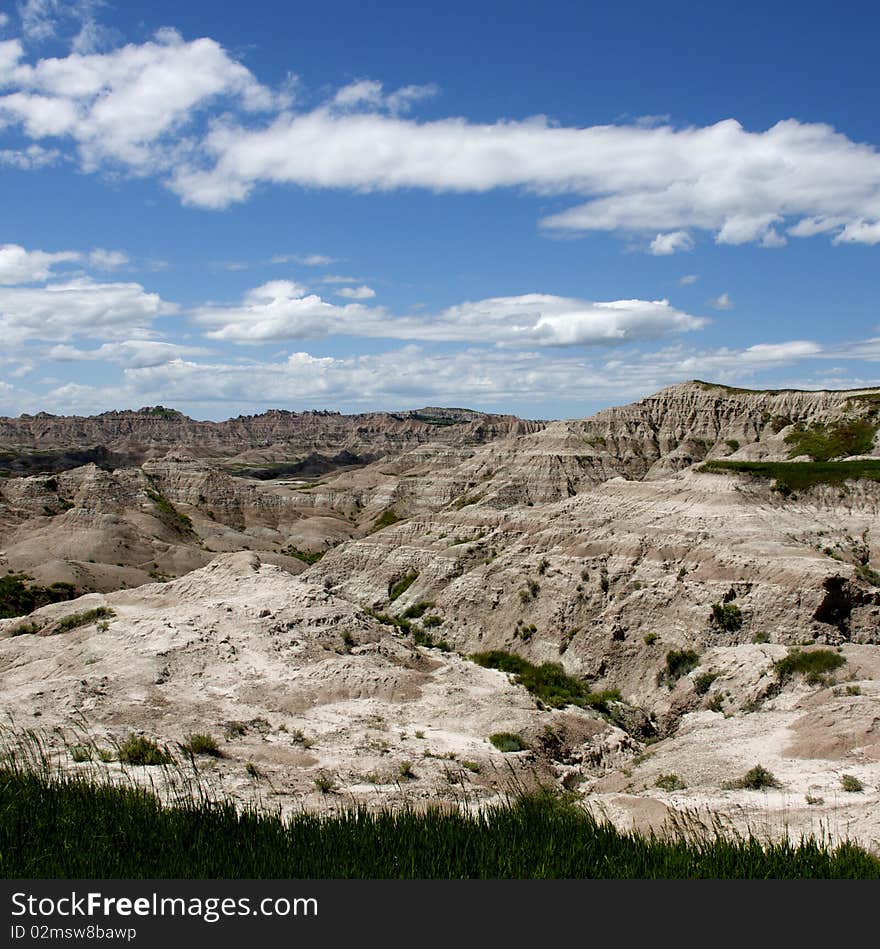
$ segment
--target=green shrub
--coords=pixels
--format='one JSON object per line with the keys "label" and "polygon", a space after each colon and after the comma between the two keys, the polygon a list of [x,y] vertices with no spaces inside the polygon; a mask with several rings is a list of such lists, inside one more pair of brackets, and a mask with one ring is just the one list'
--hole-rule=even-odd
{"label": "green shrub", "polygon": [[789,458],[808,454],[815,462],[825,462],[835,458],[870,453],[878,426],[878,422],[867,419],[848,419],[833,423],[813,423],[807,426],[800,422],[785,438],[785,442],[790,445]]}
{"label": "green shrub", "polygon": [[102,606],[93,609],[72,614],[64,617],[57,622],[56,628],[60,633],[91,624],[115,616],[115,611],[108,607]]}
{"label": "green shrub", "polygon": [[521,735],[507,732],[500,732],[489,735],[489,740],[495,748],[504,753],[517,752],[525,750],[529,747]]}
{"label": "green shrub", "polygon": [[76,763],[80,763],[92,760],[92,748],[88,745],[82,744],[78,744],[73,746],[69,749],[72,760]]}
{"label": "green shrub", "polygon": [[181,747],[187,752],[192,755],[203,755],[217,757],[222,757],[223,754],[216,741],[211,735],[202,733],[194,733],[186,736],[185,740]]}
{"label": "green shrub", "polygon": [[388,599],[392,602],[400,597],[415,581],[418,577],[418,572],[413,571],[408,573],[398,581],[390,586]]}
{"label": "green shrub", "polygon": [[155,507],[157,516],[162,523],[170,529],[183,536],[193,535],[195,531],[191,520],[188,516],[178,511],[162,492],[154,488],[147,488],[146,493],[147,497],[152,501]]}
{"label": "green shrub", "polygon": [[686,783],[679,778],[676,774],[672,773],[659,776],[654,785],[669,792],[686,788]]}
{"label": "green shrub", "polygon": [[303,551],[293,545],[288,545],[279,552],[283,554],[300,560],[310,565],[314,564],[321,560],[327,551],[319,551],[315,552],[309,551]]}
{"label": "green shrub", "polygon": [[694,687],[697,694],[702,695],[706,694],[714,681],[719,677],[719,673],[713,672],[708,672],[696,676],[694,679]]}
{"label": "green shrub", "polygon": [[848,775],[842,775],[840,780],[842,789],[847,792],[855,793],[863,791],[864,789],[863,783],[855,776],[846,774]]}
{"label": "green shrub", "polygon": [[607,713],[609,702],[620,700],[619,690],[608,690],[594,694],[579,680],[565,673],[562,665],[554,663],[533,664],[514,654],[498,650],[474,654],[469,657],[477,664],[512,674],[516,683],[523,686],[540,702],[552,708],[558,708],[569,704],[584,707],[592,707]]}
{"label": "green shrub", "polygon": [[403,613],[403,617],[413,619],[419,619],[425,614],[427,610],[434,606],[433,602],[427,601],[421,601],[408,607]]}
{"label": "green shrub", "polygon": [[333,793],[336,789],[336,785],[334,780],[331,776],[324,774],[320,774],[314,778],[314,784],[316,788],[320,793],[325,794]]}
{"label": "green shrub", "polygon": [[733,632],[739,630],[743,623],[742,613],[739,607],[734,603],[712,604],[711,621],[725,631]]}
{"label": "green shrub", "polygon": [[28,614],[42,606],[75,598],[79,593],[72,584],[61,582],[54,583],[49,586],[34,585],[30,578],[23,574],[7,574],[0,577],[0,618],[9,618]]}
{"label": "green shrub", "polygon": [[827,674],[841,667],[847,661],[839,653],[826,649],[818,649],[807,651],[796,648],[789,652],[787,656],[774,664],[775,670],[780,681],[784,681],[796,674],[802,674],[809,684],[824,684],[827,680]]}
{"label": "green shrub", "polygon": [[781,786],[772,773],[761,765],[756,765],[747,772],[738,780],[724,784],[723,787],[730,789],[745,789],[758,790],[768,788],[776,788]]}
{"label": "green shrub", "polygon": [[172,759],[167,750],[144,736],[130,734],[124,743],[119,747],[118,759],[121,763],[145,766],[154,766],[168,764]]}
{"label": "green shrub", "polygon": [[657,633],[652,632],[645,635],[643,639],[644,643],[649,646],[655,644],[659,638]]}
{"label": "green shrub", "polygon": [[848,480],[862,480],[880,481],[880,460],[871,459],[854,461],[800,462],[774,462],[710,460],[697,468],[697,472],[713,474],[734,472],[775,480],[775,489],[787,496],[797,490],[805,490],[818,484],[838,485]]}
{"label": "green shrub", "polygon": [[678,679],[687,674],[699,664],[699,654],[688,648],[687,650],[671,650],[667,653],[665,669],[658,674],[658,684],[665,682],[671,687]]}

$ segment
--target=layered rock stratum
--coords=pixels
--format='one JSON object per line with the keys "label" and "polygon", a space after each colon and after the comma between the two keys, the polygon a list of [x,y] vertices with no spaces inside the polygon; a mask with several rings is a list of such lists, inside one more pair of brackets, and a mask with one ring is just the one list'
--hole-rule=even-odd
{"label": "layered rock stratum", "polygon": [[[79,728],[105,747],[135,731],[172,744],[197,731],[217,735],[224,757],[201,762],[203,770],[234,796],[268,794],[288,808],[442,800],[478,805],[525,783],[562,785],[623,826],[659,829],[681,814],[772,834],[814,832],[878,848],[880,833],[880,570],[876,433],[880,392],[757,392],[692,381],[586,419],[539,423],[444,408],[387,416],[274,413],[222,423],[196,423],[162,409],[70,420],[42,416],[0,421],[0,443],[8,457],[88,449],[102,456],[91,463],[0,480],[0,570],[75,586],[84,598],[43,607],[30,618],[0,620],[0,700],[20,726],[63,729],[48,739],[63,758]],[[508,675],[467,658],[490,649],[518,655],[534,664],[554,663],[596,692],[620,691],[602,707],[546,708]],[[833,651],[844,663],[819,681],[780,675],[777,663],[795,649]],[[780,786],[762,791],[726,787],[758,763],[774,774]],[[63,617],[100,606],[114,611],[109,619],[61,631]],[[495,732],[519,733],[527,749],[502,753],[488,739]],[[791,485],[760,463],[794,464],[801,480]],[[693,654],[685,672],[670,674],[670,655]],[[324,472],[309,476],[295,465],[318,456]],[[26,621],[37,631],[13,636]]]}

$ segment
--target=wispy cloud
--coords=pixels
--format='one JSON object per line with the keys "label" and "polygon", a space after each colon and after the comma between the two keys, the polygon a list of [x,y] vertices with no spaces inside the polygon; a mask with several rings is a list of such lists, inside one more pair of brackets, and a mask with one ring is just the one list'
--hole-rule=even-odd
{"label": "wispy cloud", "polygon": [[651,254],[659,256],[670,255],[682,251],[691,251],[694,246],[694,241],[688,232],[684,230],[679,230],[657,235],[652,241],[649,248]]}
{"label": "wispy cloud", "polygon": [[727,291],[717,297],[709,301],[709,305],[715,309],[718,310],[724,311],[732,309],[734,305]]}
{"label": "wispy cloud", "polygon": [[377,295],[371,287],[364,285],[356,287],[343,287],[336,291],[336,295],[344,297],[349,299],[362,300],[374,298]]}

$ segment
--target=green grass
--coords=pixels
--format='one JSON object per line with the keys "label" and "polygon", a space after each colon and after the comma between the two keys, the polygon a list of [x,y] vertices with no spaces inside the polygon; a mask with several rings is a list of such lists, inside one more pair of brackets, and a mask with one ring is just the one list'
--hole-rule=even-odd
{"label": "green grass", "polygon": [[420,619],[428,610],[434,606],[434,603],[429,601],[421,601],[412,605],[405,610],[402,615],[404,618],[413,619]]}
{"label": "green grass", "polygon": [[621,700],[619,690],[607,690],[600,692],[592,692],[579,680],[565,673],[562,665],[554,663],[533,664],[515,654],[499,650],[494,650],[470,655],[471,660],[484,667],[496,669],[513,675],[516,683],[523,686],[542,704],[552,708],[558,708],[568,705],[594,708],[607,714],[610,702]]}
{"label": "green grass", "polygon": [[818,878],[880,879],[880,861],[850,843],[835,848],[811,838],[796,845],[789,842],[767,843],[752,837],[731,840],[710,832],[691,842],[658,839],[620,831],[593,818],[572,802],[545,794],[522,796],[503,805],[473,814],[438,809],[367,812],[353,809],[324,818],[300,811],[287,820],[238,809],[228,802],[212,803],[200,800],[165,808],[145,789],[92,784],[78,776],[49,780],[43,775],[0,768],[0,875],[6,879],[435,879],[610,878],[614,879],[729,878],[763,879]]}
{"label": "green grass", "polygon": [[799,422],[785,438],[785,442],[790,446],[789,456],[809,455],[815,462],[826,462],[836,458],[870,453],[878,426],[877,419],[844,419],[835,423],[814,423],[807,426]]}
{"label": "green grass", "polygon": [[377,518],[369,532],[372,533],[379,531],[400,521],[401,519],[392,508],[387,509]]}
{"label": "green grass", "polygon": [[195,533],[191,519],[186,515],[179,512],[163,493],[156,489],[148,488],[145,492],[156,508],[156,515],[163,524],[173,531],[183,536],[189,536]]}
{"label": "green grass", "polygon": [[500,732],[489,735],[489,740],[495,748],[504,753],[510,753],[528,750],[529,746],[522,736],[516,733],[504,732]]}
{"label": "green grass", "polygon": [[310,552],[312,551],[303,551],[293,545],[289,545],[280,551],[281,554],[298,559],[310,565],[314,564],[322,559],[327,551]]}
{"label": "green grass", "polygon": [[826,649],[818,649],[806,651],[797,648],[790,651],[787,656],[774,664],[777,675],[780,680],[784,681],[796,674],[802,674],[809,684],[821,684],[826,682],[827,674],[834,671],[844,665],[846,660],[837,652]]}
{"label": "green grass", "polygon": [[195,733],[187,736],[182,746],[183,750],[192,755],[205,755],[215,757],[222,757],[223,753],[219,747],[215,739],[211,735],[202,733]]}
{"label": "green grass", "polygon": [[59,632],[64,632],[94,623],[115,616],[114,609],[105,606],[101,606],[92,609],[71,614],[64,617],[57,622],[56,629]]}
{"label": "green grass", "polygon": [[389,601],[393,601],[399,598],[415,581],[418,577],[418,572],[413,571],[408,573],[402,578],[394,583],[389,590]]}
{"label": "green grass", "polygon": [[143,736],[131,734],[118,748],[118,759],[121,763],[143,766],[158,766],[171,763],[172,757],[166,749],[161,747],[151,740]]}
{"label": "green grass", "polygon": [[880,460],[853,461],[773,462],[709,460],[695,470],[699,472],[712,474],[737,473],[775,480],[777,488],[786,494],[796,490],[805,490],[819,484],[838,485],[851,480],[861,480],[880,481]]}

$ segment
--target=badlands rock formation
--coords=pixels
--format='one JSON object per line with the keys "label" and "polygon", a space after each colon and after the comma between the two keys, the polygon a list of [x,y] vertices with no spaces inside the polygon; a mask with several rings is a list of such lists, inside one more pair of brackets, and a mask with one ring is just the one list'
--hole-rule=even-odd
{"label": "badlands rock formation", "polygon": [[[322,438],[284,446],[288,413],[267,413],[263,431],[235,445],[242,420],[225,423],[223,449],[193,426],[210,425],[137,413],[112,413],[115,436],[88,440],[140,464],[108,471],[97,465],[0,481],[0,570],[24,571],[43,583],[60,579],[95,592],[74,603],[56,603],[27,618],[40,629],[28,635],[12,635],[23,621],[0,621],[1,703],[21,725],[65,728],[53,743],[65,755],[75,721],[106,747],[134,729],[164,742],[181,742],[188,732],[212,732],[225,757],[201,763],[228,792],[243,796],[257,791],[289,806],[331,807],[353,798],[375,803],[413,798],[484,801],[515,783],[554,782],[584,794],[586,802],[622,824],[659,828],[675,813],[712,813],[740,829],[850,836],[880,848],[880,489],[873,464],[880,392],[747,392],[694,381],[586,419],[540,424],[431,409],[385,422],[349,423],[334,415]],[[465,657],[491,649],[515,653],[535,664],[557,663],[593,690],[619,690],[620,698],[601,708],[543,709],[510,675],[480,667]],[[826,475],[793,490],[772,477],[712,465],[816,458],[862,458],[846,475]],[[345,470],[310,483],[242,477],[253,461],[293,463],[309,453],[334,458],[347,451]],[[42,422],[52,449],[77,447],[60,419],[5,420],[0,440],[37,453]],[[775,664],[794,648],[828,648],[845,661],[833,674],[809,684],[803,676],[780,677]],[[94,623],[59,633],[57,621],[70,613],[105,604],[115,612],[103,631]],[[723,787],[759,763],[777,777],[780,787],[765,792]],[[145,415],[147,431],[168,423],[186,430],[184,444],[124,428]],[[528,750],[503,754],[487,740],[494,731],[519,732]],[[670,655],[692,653],[684,671],[672,669]]]}

